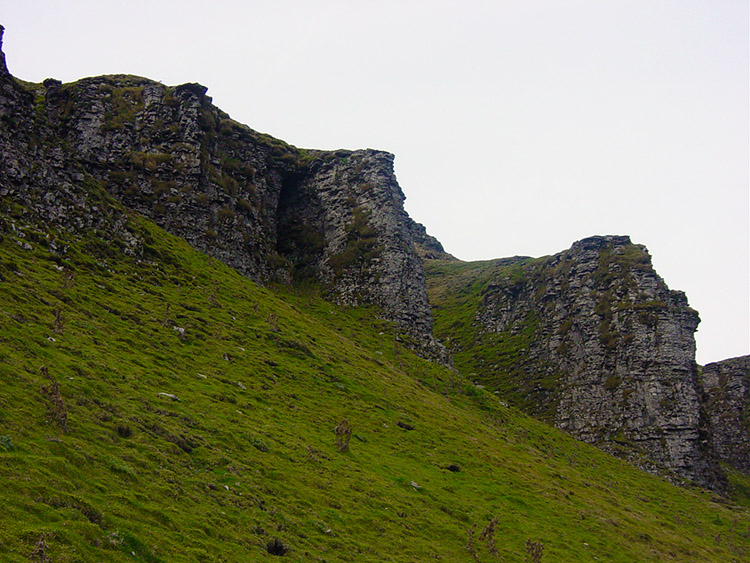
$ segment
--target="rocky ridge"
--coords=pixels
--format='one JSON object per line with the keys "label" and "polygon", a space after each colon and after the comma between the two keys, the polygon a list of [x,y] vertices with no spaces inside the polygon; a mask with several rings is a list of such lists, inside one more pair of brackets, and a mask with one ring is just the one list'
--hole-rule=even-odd
{"label": "rocky ridge", "polygon": [[[518,406],[579,438],[628,459],[647,470],[657,471],[660,466],[714,489],[723,490],[725,480],[714,459],[708,433],[708,420],[702,415],[693,335],[700,320],[682,292],[670,290],[654,271],[647,250],[621,235],[583,239],[562,253],[539,260],[519,258],[495,262],[493,273],[484,280],[471,323],[476,338],[463,351],[465,369],[474,371],[481,383],[518,399]],[[483,350],[472,357],[474,347]]]}
{"label": "rocky ridge", "polygon": [[20,82],[9,74],[3,57],[0,69],[0,142],[3,158],[0,170],[0,192],[10,218],[10,208],[60,228],[96,232],[120,243],[124,253],[148,258],[148,243],[128,226],[127,214],[113,213],[104,201],[114,199],[129,210],[147,216],[162,227],[259,282],[305,278],[321,283],[335,301],[348,305],[373,304],[398,324],[403,340],[429,357],[445,359],[443,348],[434,340],[421,262],[410,236],[416,225],[403,209],[404,196],[393,173],[393,156],[380,150],[320,151],[299,149],[236,122],[212,104],[204,86],[192,83],[171,87],[140,77],[117,75],[88,78],[67,85],[48,78],[42,85]]}

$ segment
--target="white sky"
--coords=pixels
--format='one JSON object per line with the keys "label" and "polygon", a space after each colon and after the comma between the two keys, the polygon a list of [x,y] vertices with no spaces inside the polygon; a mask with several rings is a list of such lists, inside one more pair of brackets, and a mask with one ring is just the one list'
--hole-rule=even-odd
{"label": "white sky", "polygon": [[406,209],[460,259],[473,260],[518,255],[538,256],[560,252],[576,240],[595,234],[627,234],[650,249],[656,268],[671,288],[683,290],[703,318],[697,337],[699,364],[750,353],[750,245],[748,43],[748,2],[740,0],[465,0],[452,2],[435,0],[80,1],[0,0],[0,23],[6,27],[4,49],[10,71],[19,78],[38,82],[50,76],[66,82],[97,74],[132,73],[171,84],[198,82],[208,86],[215,103],[237,120],[300,147],[328,149],[373,147],[396,153],[396,173],[407,198]]}

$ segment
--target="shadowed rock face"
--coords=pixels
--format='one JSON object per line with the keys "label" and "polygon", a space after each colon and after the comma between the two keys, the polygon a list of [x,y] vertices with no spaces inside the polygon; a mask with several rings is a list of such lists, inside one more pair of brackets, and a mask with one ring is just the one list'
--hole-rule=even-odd
{"label": "shadowed rock face", "polygon": [[705,409],[710,420],[712,441],[717,456],[720,460],[745,473],[750,475],[750,356],[743,356],[705,365],[703,369],[701,380],[704,397]]}
{"label": "shadowed rock face", "polygon": [[195,83],[172,87],[139,77],[116,75],[84,79],[68,85],[49,78],[41,85],[20,84],[8,72],[0,58],[0,117],[3,121],[0,143],[3,153],[0,194],[47,222],[66,229],[91,230],[120,242],[124,253],[142,257],[148,243],[128,228],[127,217],[112,212],[105,200],[111,197],[258,282],[276,279],[308,278],[323,283],[335,301],[352,305],[367,303],[380,307],[387,318],[396,321],[408,344],[427,355],[444,359],[444,352],[432,336],[432,323],[421,262],[409,234],[414,224],[403,209],[404,196],[393,173],[393,155],[379,151],[303,151],[235,122],[212,104],[205,87]]}
{"label": "shadowed rock face", "polygon": [[554,382],[540,398],[540,407],[552,405],[551,422],[578,438],[626,458],[649,470],[653,462],[704,485],[721,489],[723,484],[717,465],[711,461],[705,428],[707,420],[701,419],[694,336],[699,319],[682,292],[671,291],[653,269],[646,248],[631,244],[628,237],[591,237],[575,243],[570,250],[530,264],[519,277],[495,280],[487,286],[477,319],[484,331],[508,334],[530,328],[534,333],[527,347],[519,353],[518,365],[527,377]]}

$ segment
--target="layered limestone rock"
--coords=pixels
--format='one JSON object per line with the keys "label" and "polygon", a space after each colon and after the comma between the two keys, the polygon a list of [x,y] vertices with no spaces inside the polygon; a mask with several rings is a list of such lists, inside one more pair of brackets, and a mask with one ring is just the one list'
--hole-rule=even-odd
{"label": "layered limestone rock", "polygon": [[705,365],[702,371],[701,380],[704,396],[704,406],[710,420],[712,444],[718,458],[738,470],[750,475],[750,356],[743,356]]}
{"label": "layered limestone rock", "polygon": [[257,281],[306,277],[322,283],[334,300],[347,304],[373,303],[398,324],[406,342],[429,356],[444,358],[444,352],[432,336],[432,321],[424,284],[423,267],[409,234],[413,223],[403,208],[404,197],[393,172],[393,155],[378,151],[305,151],[236,123],[212,104],[206,88],[196,83],[170,87],[144,78],[120,75],[87,78],[67,85],[48,78],[42,85],[19,82],[9,74],[2,58],[0,68],[0,104],[2,163],[0,167],[0,194],[8,214],[70,230],[91,231],[121,243],[123,251],[138,257],[149,250],[147,241],[129,227],[127,215],[115,211],[113,200],[144,216]]}
{"label": "layered limestone rock", "polygon": [[372,303],[380,307],[407,329],[405,335],[416,347],[428,350],[430,355],[445,358],[443,349],[432,337],[432,323],[427,296],[422,262],[417,254],[410,230],[413,223],[403,208],[404,196],[393,171],[393,154],[369,149],[360,151],[340,151],[314,154],[301,181],[287,183],[282,187],[279,211],[279,252],[292,263],[294,272],[301,277],[313,276],[330,286],[339,302],[349,305]]}
{"label": "layered limestone rock", "polygon": [[410,219],[409,220],[409,233],[410,237],[413,242],[418,254],[423,260],[428,259],[450,260],[453,261],[458,259],[446,252],[440,242],[434,237],[428,234],[425,226]]}
{"label": "layered limestone rock", "polygon": [[477,370],[486,384],[498,379],[505,380],[505,389],[515,390],[522,406],[583,441],[593,443],[654,472],[663,466],[681,476],[720,490],[724,484],[716,464],[711,461],[705,420],[701,418],[694,335],[699,319],[682,292],[671,291],[654,271],[646,248],[631,244],[628,237],[592,237],[575,243],[570,250],[539,260],[508,259],[485,286],[475,319],[480,345],[489,344],[495,356],[485,354]]}
{"label": "layered limestone rock", "polygon": [[[3,212],[0,218],[0,229],[13,229],[15,222],[32,222],[37,224],[54,225],[73,230],[104,232],[111,238],[120,242],[124,252],[136,255],[142,251],[142,241],[127,228],[127,217],[113,212],[106,200],[106,194],[81,167],[69,157],[69,148],[60,139],[55,139],[47,121],[45,88],[40,86],[35,89],[14,79],[9,73],[1,50],[3,29],[0,25],[0,141],[0,195]],[[54,92],[59,90],[59,81],[45,81]],[[58,123],[61,118],[58,113],[51,112]],[[55,250],[55,240],[49,242],[51,248]]]}

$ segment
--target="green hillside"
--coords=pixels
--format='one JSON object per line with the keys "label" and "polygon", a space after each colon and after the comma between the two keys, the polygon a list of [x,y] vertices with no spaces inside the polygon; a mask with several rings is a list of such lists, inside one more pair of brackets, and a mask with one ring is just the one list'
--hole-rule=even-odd
{"label": "green hillside", "polygon": [[435,334],[451,351],[455,366],[462,372],[499,394],[508,403],[529,413],[540,419],[551,423],[554,417],[559,382],[553,377],[546,377],[527,367],[529,346],[534,337],[537,319],[530,315],[521,331],[505,331],[501,333],[487,333],[475,321],[487,285],[494,279],[524,280],[528,277],[539,278],[545,260],[519,257],[486,261],[466,262],[439,260],[427,260],[425,264],[428,290],[435,320]]}
{"label": "green hillside", "polygon": [[747,510],[699,489],[682,489],[642,472],[500,403],[494,395],[469,383],[456,373],[420,359],[399,344],[394,328],[368,309],[341,309],[322,299],[315,287],[262,288],[137,216],[129,221],[149,242],[142,262],[122,256],[117,247],[94,236],[44,231],[4,205],[0,247],[0,499],[0,560],[9,562],[142,561],[259,561],[281,556],[293,561],[746,561],[750,553],[750,516]]}

